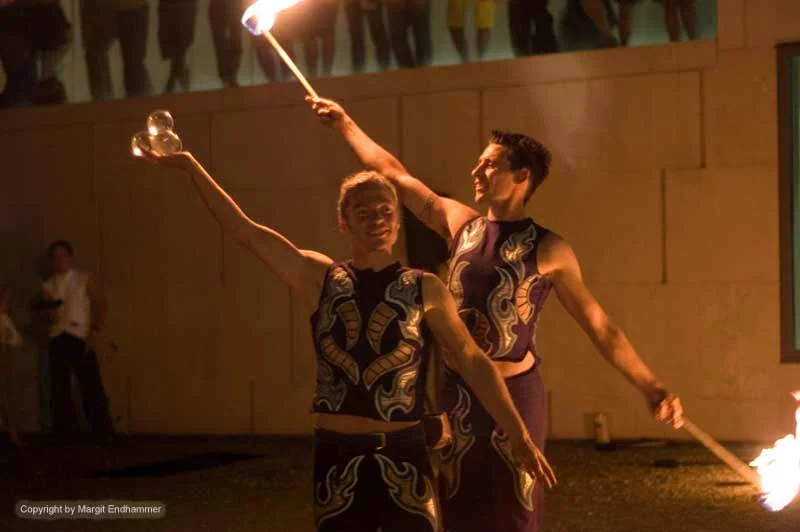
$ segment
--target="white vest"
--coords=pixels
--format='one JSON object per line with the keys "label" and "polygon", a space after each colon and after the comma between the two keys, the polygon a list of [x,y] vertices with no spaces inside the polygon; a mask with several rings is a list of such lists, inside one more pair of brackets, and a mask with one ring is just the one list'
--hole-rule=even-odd
{"label": "white vest", "polygon": [[91,304],[87,289],[88,273],[70,268],[65,274],[55,274],[42,284],[42,288],[47,297],[56,300],[64,301],[56,310],[56,317],[50,328],[50,336],[54,337],[66,333],[84,339],[88,337],[91,325]]}

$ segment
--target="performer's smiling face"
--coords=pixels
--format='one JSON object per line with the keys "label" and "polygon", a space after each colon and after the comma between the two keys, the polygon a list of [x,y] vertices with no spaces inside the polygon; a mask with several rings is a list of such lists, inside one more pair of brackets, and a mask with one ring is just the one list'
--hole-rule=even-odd
{"label": "performer's smiling face", "polygon": [[399,226],[398,207],[396,199],[386,187],[376,182],[365,182],[360,184],[352,191],[344,214],[343,229],[351,234],[354,244],[365,251],[391,251],[397,239]]}
{"label": "performer's smiling face", "polygon": [[523,195],[528,181],[519,175],[520,171],[511,170],[506,148],[500,144],[490,143],[484,150],[471,174],[473,178],[474,192],[474,201],[479,204],[506,200],[510,198],[517,188],[521,187]]}
{"label": "performer's smiling face", "polygon": [[475,189],[475,203],[479,204],[505,198],[514,191],[514,176],[509,164],[505,146],[490,143],[483,151],[478,159],[478,163],[472,171],[472,182]]}

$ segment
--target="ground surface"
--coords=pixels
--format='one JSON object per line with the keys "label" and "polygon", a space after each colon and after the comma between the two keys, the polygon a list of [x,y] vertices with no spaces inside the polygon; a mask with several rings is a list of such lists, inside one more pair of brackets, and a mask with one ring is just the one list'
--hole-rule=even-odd
{"label": "ground surface", "polygon": [[[121,531],[310,532],[311,444],[305,439],[188,438],[125,438],[108,447],[81,445],[62,447],[43,440],[34,441],[21,453],[3,447],[0,453],[0,531],[48,530],[53,532],[98,530]],[[546,450],[561,482],[547,497],[546,526],[547,532],[620,532],[624,531],[695,532],[800,532],[800,500],[779,514],[766,512],[757,501],[757,494],[704,448],[688,444],[657,444],[621,446],[615,450],[599,451],[585,442],[552,442]],[[160,500],[166,504],[167,516],[162,520],[72,520],[34,521],[14,517],[14,502],[21,499]],[[757,454],[758,446],[743,444],[727,444],[731,450],[747,461]]]}

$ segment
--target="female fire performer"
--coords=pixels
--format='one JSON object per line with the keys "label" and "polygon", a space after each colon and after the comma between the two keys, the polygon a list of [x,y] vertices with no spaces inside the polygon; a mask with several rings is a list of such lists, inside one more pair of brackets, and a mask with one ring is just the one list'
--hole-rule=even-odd
{"label": "female fire performer", "polygon": [[398,200],[393,184],[377,172],[360,172],[343,180],[338,204],[339,228],[350,236],[352,259],[339,263],[318,252],[300,249],[276,231],[251,221],[188,151],[160,156],[145,152],[143,158],[188,172],[201,197],[224,230],[253,253],[316,310],[310,316],[318,367],[313,409],[315,413],[314,450],[314,503],[316,530],[377,531],[440,531],[442,527],[421,421],[426,367],[433,335],[448,351],[448,365],[459,372],[503,430],[502,442],[512,460],[551,486],[556,479],[547,461],[531,439],[510,398],[500,373],[475,343],[457,314],[455,302],[438,277],[394,263],[391,253],[399,231]]}

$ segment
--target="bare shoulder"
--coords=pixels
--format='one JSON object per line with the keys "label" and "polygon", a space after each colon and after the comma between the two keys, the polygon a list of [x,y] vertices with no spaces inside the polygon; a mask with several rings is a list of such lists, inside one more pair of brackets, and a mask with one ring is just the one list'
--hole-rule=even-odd
{"label": "bare shoulder", "polygon": [[422,284],[423,302],[425,311],[427,311],[440,306],[444,297],[447,295],[447,290],[443,282],[434,274],[425,271],[422,276]]}
{"label": "bare shoulder", "polygon": [[469,221],[481,216],[479,212],[463,203],[451,198],[439,197],[439,200],[441,207],[445,214],[447,223],[447,227],[450,239],[452,239],[460,228]]}
{"label": "bare shoulder", "polygon": [[314,278],[318,280],[320,284],[321,284],[325,274],[333,263],[333,259],[322,253],[312,250],[304,249],[300,251],[304,258],[306,263],[311,271]]}
{"label": "bare shoulder", "polygon": [[304,258],[306,263],[313,273],[316,278],[322,279],[329,268],[335,261],[330,257],[322,253],[312,250],[302,249],[300,251]]}
{"label": "bare shoulder", "polygon": [[570,270],[578,266],[577,258],[572,248],[566,240],[555,232],[549,232],[542,237],[537,249],[537,266],[541,275],[550,275],[567,270]]}
{"label": "bare shoulder", "polygon": [[327,268],[333,263],[333,259],[322,253],[312,250],[302,249],[301,252],[308,262],[313,264],[317,264],[322,267]]}

